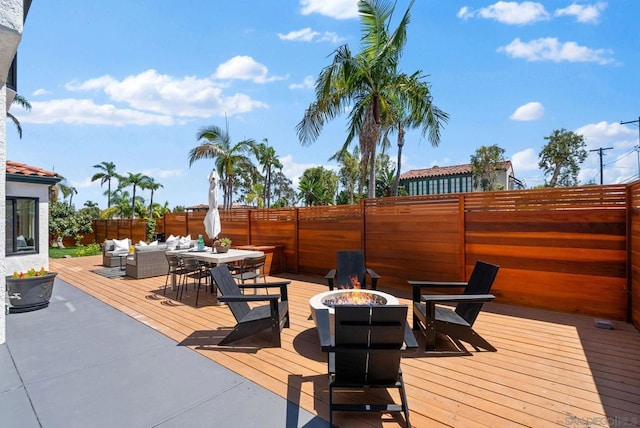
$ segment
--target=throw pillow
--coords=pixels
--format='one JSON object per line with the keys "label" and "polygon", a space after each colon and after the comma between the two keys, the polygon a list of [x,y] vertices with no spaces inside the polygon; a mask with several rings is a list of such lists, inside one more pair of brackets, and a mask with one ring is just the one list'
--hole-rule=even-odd
{"label": "throw pillow", "polygon": [[169,250],[175,250],[179,242],[179,237],[175,237],[172,235],[170,235],[168,239],[167,237],[166,243]]}
{"label": "throw pillow", "polygon": [[156,240],[148,244],[150,246],[156,246],[158,245],[158,241]]}
{"label": "throw pillow", "polygon": [[141,240],[140,240],[138,244],[140,246],[146,246],[149,245],[145,242]]}
{"label": "throw pillow", "polygon": [[124,250],[129,253],[129,240],[125,238],[126,239],[121,240],[115,239],[113,240],[114,244],[114,250]]}

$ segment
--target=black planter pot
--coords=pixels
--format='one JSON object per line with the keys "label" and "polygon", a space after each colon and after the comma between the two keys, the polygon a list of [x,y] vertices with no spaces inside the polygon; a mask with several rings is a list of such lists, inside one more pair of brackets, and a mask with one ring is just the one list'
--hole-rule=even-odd
{"label": "black planter pot", "polygon": [[6,286],[10,304],[9,309],[9,313],[25,312],[45,308],[48,306],[51,296],[56,272],[52,272],[44,275],[26,278],[14,278],[10,276],[6,277]]}

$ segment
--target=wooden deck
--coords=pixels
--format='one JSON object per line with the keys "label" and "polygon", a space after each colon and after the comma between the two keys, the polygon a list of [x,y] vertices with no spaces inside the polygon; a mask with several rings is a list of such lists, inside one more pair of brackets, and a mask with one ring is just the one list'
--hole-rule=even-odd
{"label": "wooden deck", "polygon": [[[640,333],[632,325],[614,322],[614,330],[597,329],[591,318],[490,303],[480,315],[475,325],[477,331],[497,348],[498,352],[472,352],[470,356],[432,357],[421,351],[407,353],[402,362],[412,422],[415,427],[528,426],[532,427],[563,426],[640,426]],[[309,297],[327,289],[322,279],[288,275],[277,276],[293,280],[289,288],[291,328],[282,330],[282,348],[268,348],[268,335],[247,340],[234,347],[215,346],[235,323],[228,307],[216,305],[211,294],[200,292],[199,308],[194,307],[194,294],[190,291],[180,303],[174,299],[175,292],[163,296],[164,276],[141,280],[127,279],[108,279],[90,271],[101,268],[101,256],[50,260],[50,270],[58,272],[58,277],[190,348],[319,416],[328,420],[328,399],[325,355],[321,352],[308,306]],[[334,421],[340,426],[397,426],[402,417],[337,413]],[[397,296],[408,304],[408,289],[406,296]]]}

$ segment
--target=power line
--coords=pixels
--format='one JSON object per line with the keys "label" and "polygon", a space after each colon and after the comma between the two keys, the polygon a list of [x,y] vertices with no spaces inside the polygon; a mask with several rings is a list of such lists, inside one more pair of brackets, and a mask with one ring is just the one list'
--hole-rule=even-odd
{"label": "power line", "polygon": [[613,149],[613,147],[608,147],[606,148],[602,148],[591,150],[589,151],[594,152],[599,152],[600,160],[600,183],[602,186],[603,182],[603,151]]}
{"label": "power line", "polygon": [[638,145],[636,146],[636,150],[638,154],[637,160],[638,164],[638,176],[640,176],[640,115],[637,120],[627,121],[621,121],[620,124],[622,125],[626,124],[637,123],[638,124],[639,136]]}

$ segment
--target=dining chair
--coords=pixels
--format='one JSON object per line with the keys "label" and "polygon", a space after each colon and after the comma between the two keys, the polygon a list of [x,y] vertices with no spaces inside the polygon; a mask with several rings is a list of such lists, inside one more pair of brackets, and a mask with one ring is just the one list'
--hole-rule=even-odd
{"label": "dining chair", "polygon": [[166,290],[170,277],[174,276],[178,279],[175,283],[180,284],[183,271],[181,261],[177,255],[173,254],[165,254],[168,265],[168,270],[166,275],[164,288],[163,295],[166,295]]}
{"label": "dining chair", "polygon": [[261,256],[253,257],[246,257],[241,263],[239,272],[233,275],[234,279],[239,280],[243,285],[246,280],[253,280],[255,284],[261,277],[266,284],[267,281],[265,272],[266,254]]}

